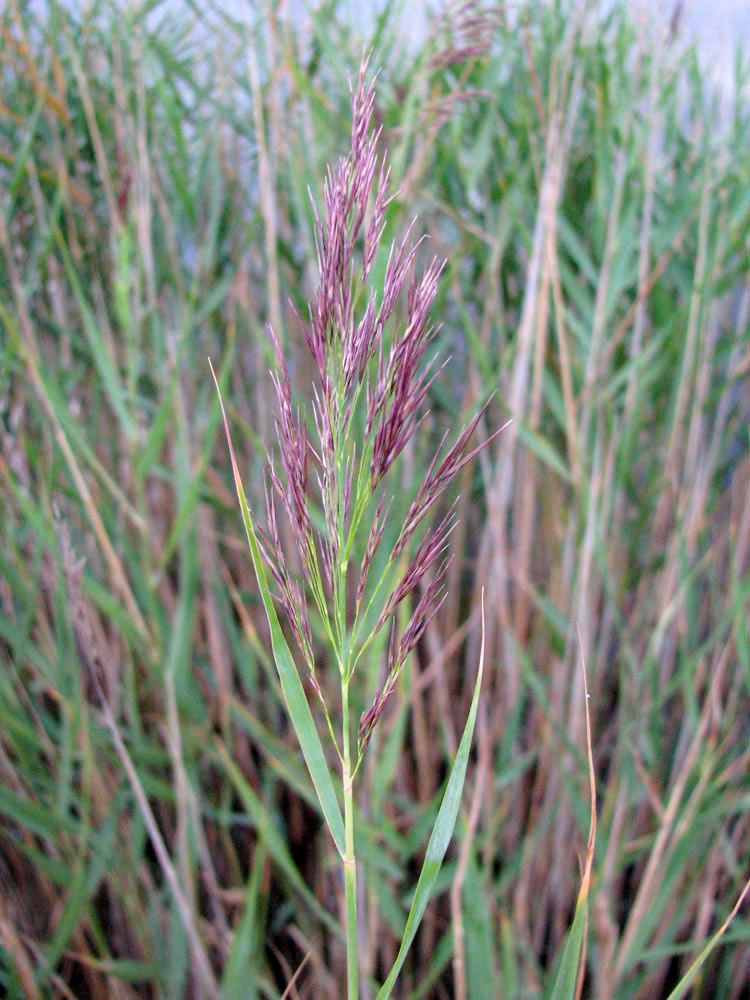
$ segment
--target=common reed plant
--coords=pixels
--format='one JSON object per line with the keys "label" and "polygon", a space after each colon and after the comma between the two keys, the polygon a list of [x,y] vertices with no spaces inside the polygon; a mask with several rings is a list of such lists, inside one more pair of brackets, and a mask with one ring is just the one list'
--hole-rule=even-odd
{"label": "common reed plant", "polygon": [[[430,525],[438,526],[457,496],[441,601],[409,654],[353,779],[361,992],[384,981],[398,956],[430,832],[470,713],[481,644],[481,586],[486,588],[484,680],[455,833],[393,994],[411,1000],[546,1000],[570,984],[559,977],[568,940],[587,947],[571,988],[598,1000],[662,1000],[682,994],[737,1000],[750,991],[750,928],[745,903],[725,928],[750,866],[750,180],[747,56],[729,66],[732,91],[716,90],[678,17],[661,32],[624,3],[448,4],[410,38],[395,3],[364,26],[351,23],[356,4],[307,5],[299,23],[288,4],[0,2],[0,993],[25,1000],[92,996],[95,1000],[338,998],[346,989],[345,889],[340,858],[291,724],[246,539],[242,538],[217,395],[205,357],[221,359],[216,371],[258,536],[261,563],[274,596],[284,597],[260,550],[274,557],[264,508],[264,443],[285,485],[273,414],[281,415],[270,367],[282,383],[269,322],[288,367],[293,421],[307,411],[309,441],[318,449],[310,385],[321,380],[294,310],[308,327],[319,279],[308,188],[345,149],[351,129],[350,79],[364,45],[379,68],[373,114],[395,180],[384,211],[385,233],[405,233],[416,215],[415,287],[433,255],[445,261],[430,310],[435,335],[419,370],[435,355],[452,359],[431,383],[419,412],[428,414],[368,502],[351,553],[345,622],[352,628],[361,565],[380,499],[393,498],[366,582],[366,604],[395,545],[446,428],[442,456],[491,398],[465,454],[510,415],[514,423],[459,474],[427,514],[383,581],[382,599],[399,584]],[[311,593],[314,678],[276,602],[341,811],[341,675]],[[349,688],[350,752],[355,771],[360,723],[385,689],[391,626],[385,623],[362,655]],[[598,814],[586,909],[576,914],[590,824],[586,704],[590,714]],[[302,561],[279,493],[267,478],[291,583],[307,592]],[[325,537],[323,496],[309,455],[308,507],[315,537]],[[396,611],[395,651],[438,562]],[[409,278],[386,327],[384,361],[407,321]],[[388,247],[377,252],[367,281],[382,302]],[[352,417],[358,456],[365,436],[367,386]],[[354,255],[360,268],[373,198]]]}
{"label": "common reed plant", "polygon": [[[315,368],[310,411],[295,409],[289,369],[274,331],[269,330],[278,367],[272,376],[278,407],[276,460],[269,452],[266,488],[266,526],[262,529],[248,506],[225,415],[235,483],[270,631],[273,653],[287,705],[326,823],[342,861],[345,898],[348,998],[359,998],[358,920],[354,782],[370,740],[408,658],[440,606],[457,499],[431,523],[441,499],[461,471],[496,434],[468,452],[469,441],[488,405],[484,405],[447,448],[445,435],[384,557],[380,552],[392,502],[397,461],[422,423],[428,392],[441,371],[429,353],[437,332],[429,317],[443,265],[435,258],[419,276],[416,269],[419,242],[410,242],[410,229],[401,243],[391,245],[381,292],[369,280],[383,236],[389,177],[385,154],[376,155],[381,130],[372,131],[375,84],[366,82],[369,59],[363,60],[352,100],[352,151],[326,176],[323,213],[316,212],[315,239],[320,282],[306,320],[296,316]],[[377,997],[389,997],[422,917],[455,824],[475,722],[483,669],[481,652],[474,697],[431,837],[396,961]],[[317,694],[338,761],[344,809],[343,824],[330,768],[272,600],[276,595],[312,686]],[[370,707],[361,714],[355,738],[349,695],[359,665],[383,628],[389,631],[385,670]],[[312,616],[330,649],[323,660],[339,670],[340,714],[329,706],[317,678]],[[282,506],[295,546],[300,578],[281,540],[276,505]],[[388,333],[401,294],[407,297],[406,320]],[[406,624],[399,627],[400,612],[406,607]],[[274,583],[275,595],[268,583],[264,562]]]}

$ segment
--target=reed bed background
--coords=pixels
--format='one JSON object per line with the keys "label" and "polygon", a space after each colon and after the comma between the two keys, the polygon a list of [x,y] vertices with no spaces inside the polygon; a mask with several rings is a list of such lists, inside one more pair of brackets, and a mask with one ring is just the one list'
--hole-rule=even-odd
{"label": "reed bed background", "polygon": [[[447,6],[421,39],[407,39],[392,6],[362,35],[333,2],[294,25],[269,1],[237,23],[208,4],[88,4],[84,10],[12,0],[0,12],[0,837],[0,991],[11,997],[281,997],[340,997],[345,979],[343,882],[283,705],[238,509],[207,355],[215,362],[250,503],[262,507],[263,444],[273,436],[272,323],[298,388],[310,380],[293,306],[304,316],[316,279],[310,190],[319,204],[325,168],[348,152],[349,90],[365,46],[379,70],[375,111],[398,193],[386,212],[386,242],[402,235],[415,215],[433,253],[448,260],[432,316],[442,324],[436,347],[453,360],[432,387],[422,438],[400,458],[404,493],[423,480],[433,447],[493,395],[476,443],[512,416],[514,423],[463,470],[446,599],[412,656],[374,736],[358,785],[362,975],[380,981],[395,957],[420,860],[471,700],[479,649],[479,594],[486,587],[487,636],[485,679],[463,811],[433,899],[395,995],[405,998],[546,997],[576,903],[589,820],[581,641],[587,665],[599,818],[583,994],[605,1000],[666,997],[734,904],[750,871],[750,336],[750,159],[747,62],[737,58],[737,100],[728,106],[707,90],[694,51],[614,5],[608,13],[574,3]],[[700,973],[693,996],[739,999],[750,991],[750,926],[745,905]],[[387,636],[364,666],[374,686],[384,670]],[[336,689],[321,662],[316,676],[334,702]],[[392,532],[406,515],[395,498]]]}

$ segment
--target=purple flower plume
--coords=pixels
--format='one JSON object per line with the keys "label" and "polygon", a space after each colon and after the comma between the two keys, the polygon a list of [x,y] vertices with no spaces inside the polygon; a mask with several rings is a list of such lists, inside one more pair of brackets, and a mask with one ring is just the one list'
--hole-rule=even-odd
{"label": "purple flower plume", "polygon": [[[389,169],[377,150],[381,130],[371,131],[375,97],[374,84],[365,82],[369,59],[364,60],[351,98],[353,117],[350,153],[325,177],[322,212],[313,204],[316,249],[320,280],[305,321],[296,314],[316,370],[309,412],[294,408],[290,374],[275,335],[271,334],[277,365],[272,377],[277,399],[278,465],[268,456],[265,527],[259,539],[289,625],[313,675],[314,657],[307,598],[285,556],[277,521],[277,506],[283,507],[299,557],[303,578],[330,638],[349,658],[340,669],[352,671],[362,650],[388,622],[392,623],[385,679],[372,706],[360,719],[360,751],[364,750],[407,658],[442,602],[450,536],[455,524],[455,502],[430,530],[419,530],[459,471],[487,442],[466,453],[470,439],[489,403],[469,422],[446,452],[444,437],[392,547],[374,582],[369,578],[385,533],[392,501],[381,484],[424,418],[427,394],[442,369],[427,355],[437,332],[429,318],[444,263],[434,259],[419,277],[414,273],[420,240],[412,241],[413,222],[402,242],[391,247],[380,293],[367,283],[382,241],[388,197]],[[355,553],[360,554],[354,609],[346,604],[348,564]],[[386,341],[386,325],[405,298],[406,320]],[[396,611],[406,601],[413,607],[400,637],[395,627]],[[406,555],[417,533],[422,535],[410,559]]]}

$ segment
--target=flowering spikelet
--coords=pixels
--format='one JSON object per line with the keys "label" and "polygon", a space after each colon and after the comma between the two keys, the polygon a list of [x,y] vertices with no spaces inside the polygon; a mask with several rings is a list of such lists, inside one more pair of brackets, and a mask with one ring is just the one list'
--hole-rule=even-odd
{"label": "flowering spikelet", "polygon": [[[304,582],[337,653],[342,678],[348,681],[362,653],[388,622],[391,632],[385,679],[372,706],[360,719],[359,748],[362,753],[406,660],[444,599],[442,585],[449,559],[446,551],[455,522],[455,501],[436,525],[422,536],[411,558],[404,558],[416,533],[458,472],[483,446],[465,454],[470,438],[486,410],[485,404],[444,455],[444,437],[382,568],[381,558],[376,581],[368,579],[384,537],[392,500],[382,483],[422,420],[428,391],[441,370],[427,354],[437,332],[428,319],[444,264],[434,258],[420,276],[414,275],[419,242],[412,241],[413,222],[403,240],[390,248],[381,293],[367,285],[381,243],[388,198],[389,169],[376,152],[381,132],[369,129],[374,109],[374,84],[364,82],[369,62],[365,59],[351,97],[353,117],[351,151],[325,178],[322,213],[313,205],[320,284],[308,308],[308,322],[297,316],[316,371],[308,415],[294,409],[290,375],[276,338],[272,335],[277,365],[272,377],[277,399],[278,467],[269,455],[265,530],[261,534],[261,547],[291,629],[310,670],[314,675],[314,653],[306,595],[284,556],[277,521],[277,503],[284,509],[299,556]],[[405,295],[407,319],[386,344],[385,327]],[[347,605],[347,580],[354,554],[360,553],[354,607]],[[405,601],[414,605],[400,637],[394,625],[396,611]]]}

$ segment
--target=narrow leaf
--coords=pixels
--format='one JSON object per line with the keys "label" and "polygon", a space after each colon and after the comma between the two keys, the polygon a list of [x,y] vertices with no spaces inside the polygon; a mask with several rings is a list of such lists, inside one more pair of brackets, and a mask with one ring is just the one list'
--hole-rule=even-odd
{"label": "narrow leaf", "polygon": [[711,938],[693,962],[686,973],[669,995],[667,1000],[678,1000],[685,995],[692,984],[700,968],[711,953],[719,943],[720,939],[737,913],[750,888],[750,880],[745,885],[732,910],[721,926]]}
{"label": "narrow leaf", "polygon": [[484,594],[482,590],[482,638],[478,673],[469,714],[450,774],[438,815],[429,841],[423,866],[407,921],[401,945],[390,974],[377,995],[376,1000],[388,1000],[396,980],[423,916],[454,829],[463,789],[478,707],[484,664],[485,638],[484,613]]}
{"label": "narrow leaf", "polygon": [[551,995],[549,1000],[577,1000],[581,993],[586,952],[586,937],[588,922],[588,898],[594,854],[596,831],[596,799],[595,776],[592,751],[589,706],[589,697],[583,648],[579,629],[579,638],[584,686],[587,747],[591,801],[590,829],[588,838],[586,860],[573,923],[564,947],[560,966]]}
{"label": "narrow leaf", "polygon": [[520,439],[537,458],[554,472],[567,482],[571,482],[571,473],[564,461],[550,442],[521,421],[518,426],[518,434]]}
{"label": "narrow leaf", "polygon": [[65,271],[76,299],[80,311],[83,329],[87,338],[94,362],[101,378],[101,383],[128,441],[135,440],[135,423],[132,416],[128,410],[126,397],[115,359],[110,358],[94,312],[86,297],[83,285],[61,231],[57,230],[55,234]]}
{"label": "narrow leaf", "polygon": [[255,829],[264,848],[268,850],[274,864],[283,875],[289,885],[310,908],[324,925],[335,934],[340,932],[339,927],[322,906],[307,886],[290,853],[284,838],[274,824],[271,816],[260,798],[244,778],[223,742],[217,740],[216,747],[220,759],[241,801],[246,814]]}
{"label": "narrow leaf", "polygon": [[587,899],[579,900],[576,907],[574,920],[564,946],[559,971],[549,1000],[575,1000],[580,962],[585,940],[585,934],[587,923]]}
{"label": "narrow leaf", "polygon": [[321,743],[297,669],[280,625],[266,577],[253,522],[240,477],[218,381],[209,359],[209,364],[218,393],[231,460],[235,484],[242,513],[254,567],[271,634],[272,649],[287,707],[325,819],[339,853],[343,856],[345,852],[345,833],[343,819]]}
{"label": "narrow leaf", "polygon": [[261,914],[262,898],[262,881],[265,867],[266,849],[262,839],[255,851],[241,910],[241,916],[233,936],[229,955],[225,964],[221,983],[222,995],[227,998],[241,996],[246,1000],[257,1000],[258,992],[256,982],[258,974],[259,957],[262,953],[265,913]]}

